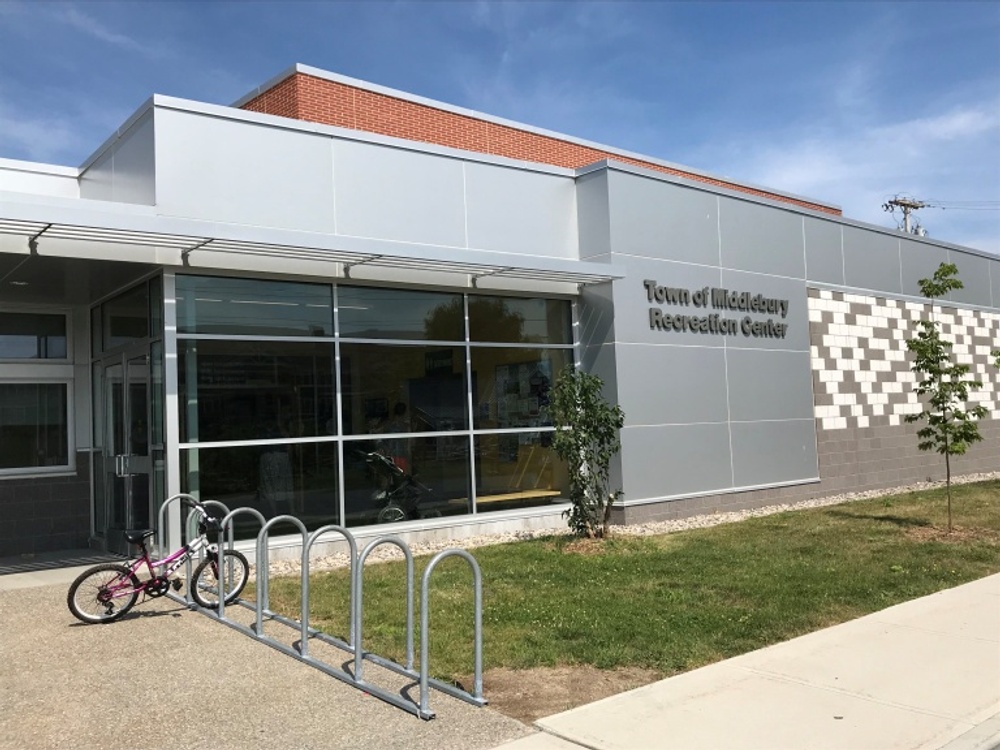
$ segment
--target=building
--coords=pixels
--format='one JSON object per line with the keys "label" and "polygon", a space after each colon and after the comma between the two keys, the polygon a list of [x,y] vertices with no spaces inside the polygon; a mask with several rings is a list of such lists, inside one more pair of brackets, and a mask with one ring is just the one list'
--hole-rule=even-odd
{"label": "building", "polygon": [[956,263],[965,287],[934,313],[984,386],[974,397],[991,411],[981,428],[986,440],[957,463],[959,473],[1000,469],[1000,380],[988,354],[1000,341],[1000,259],[978,251],[854,222],[824,202],[750,185],[297,65],[228,108],[154,95],[78,169],[0,159],[0,556],[90,547],[123,552],[121,529],[155,524],[162,499],[180,491],[269,514],[292,512],[312,526],[341,522],[365,536],[386,532],[450,535],[553,524],[564,508],[565,473],[551,449],[544,405],[553,379],[571,362],[600,375],[627,416],[614,478],[625,492],[612,517],[625,523],[770,504],[941,477],[939,462],[921,452],[905,415],[917,410],[904,346],[916,320],[931,313],[916,284],[945,260]]}

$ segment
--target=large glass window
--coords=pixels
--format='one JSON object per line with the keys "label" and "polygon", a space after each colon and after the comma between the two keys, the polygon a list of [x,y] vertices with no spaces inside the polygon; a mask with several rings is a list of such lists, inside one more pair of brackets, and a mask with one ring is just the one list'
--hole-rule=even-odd
{"label": "large glass window", "polygon": [[148,285],[143,283],[105,303],[102,307],[103,350],[107,351],[145,339],[150,336],[150,299]]}
{"label": "large glass window", "polygon": [[559,345],[572,343],[571,308],[567,301],[530,298],[511,298],[487,296],[469,296],[469,319],[470,337],[471,341],[507,343],[529,343]]}
{"label": "large glass window", "polygon": [[568,479],[565,465],[551,447],[551,432],[521,432],[477,435],[475,439],[477,461],[476,482],[477,512],[484,512],[550,504],[563,498],[568,487]]}
{"label": "large glass window", "polygon": [[[198,493],[201,499],[221,501],[230,508],[249,507],[257,509],[267,518],[285,514],[297,516],[312,530],[326,524],[340,523],[338,510],[337,443],[332,442],[282,443],[205,448],[189,448],[181,451],[183,492]],[[243,535],[255,535],[260,530],[249,515],[236,522]]]}
{"label": "large glass window", "polygon": [[503,429],[547,426],[552,424],[547,412],[551,387],[561,371],[571,363],[571,349],[559,349],[490,347],[473,347],[471,351],[472,370],[474,374],[475,418],[474,422],[477,429]]}
{"label": "large glass window", "polygon": [[67,333],[66,316],[62,314],[15,312],[0,312],[0,359],[67,359]]}
{"label": "large glass window", "polygon": [[69,466],[68,401],[68,386],[64,383],[0,383],[0,470],[26,470],[42,468],[65,467]]}
{"label": "large glass window", "polygon": [[406,462],[398,460],[397,449],[381,440],[345,442],[345,517],[348,525],[367,525],[465,514],[471,511],[469,436],[443,436],[423,435],[406,439]]}
{"label": "large glass window", "polygon": [[344,343],[340,346],[341,388],[343,395],[343,421],[345,434],[458,430],[468,428],[468,406],[464,346],[416,346]]}
{"label": "large glass window", "polygon": [[194,276],[178,276],[176,280],[178,333],[278,336],[308,336],[325,337],[333,335],[332,290],[330,286],[317,284]]}
{"label": "large glass window", "polygon": [[325,343],[252,340],[247,341],[192,340],[178,341],[178,353],[181,442],[200,442],[322,436],[336,433],[333,381],[333,346]]}
{"label": "large glass window", "polygon": [[[509,510],[561,501],[567,485],[565,470],[552,451],[548,401],[553,381],[572,361],[571,305],[568,301],[369,287],[189,276],[177,276],[177,359],[183,489],[205,498],[258,509],[267,516],[290,512],[314,527],[335,522],[353,526],[399,522],[478,512]],[[256,534],[252,521],[243,521],[240,534]]]}
{"label": "large glass window", "polygon": [[341,336],[352,338],[405,339],[450,341],[464,341],[465,319],[463,295],[396,289],[383,289],[363,287],[338,287],[338,322]]}

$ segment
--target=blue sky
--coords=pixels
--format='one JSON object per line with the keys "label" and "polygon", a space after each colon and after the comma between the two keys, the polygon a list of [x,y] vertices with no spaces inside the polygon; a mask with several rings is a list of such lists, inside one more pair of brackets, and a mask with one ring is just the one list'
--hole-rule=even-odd
{"label": "blue sky", "polygon": [[895,194],[909,195],[939,207],[922,209],[917,216],[931,236],[1000,254],[1000,2],[461,2],[75,2],[0,0],[0,157],[77,166],[153,92],[225,105],[297,62],[726,176],[835,203],[851,218],[883,226],[896,223],[880,206]]}

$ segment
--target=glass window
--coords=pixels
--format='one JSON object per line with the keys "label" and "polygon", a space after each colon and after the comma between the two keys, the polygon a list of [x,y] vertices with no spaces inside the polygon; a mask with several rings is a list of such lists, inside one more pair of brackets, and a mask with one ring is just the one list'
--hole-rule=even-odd
{"label": "glass window", "polygon": [[101,355],[102,347],[101,306],[97,306],[91,309],[90,318],[91,323],[90,327],[91,339],[91,355],[95,358]]}
{"label": "glass window", "polygon": [[102,307],[103,314],[104,352],[149,337],[149,297],[147,284],[144,283],[105,303]]}
{"label": "glass window", "polygon": [[0,470],[52,467],[65,467],[69,465],[68,402],[68,386],[63,383],[2,383],[0,387]]}
{"label": "glass window", "polygon": [[474,424],[477,429],[498,429],[545,426],[551,424],[547,411],[550,389],[561,371],[571,363],[572,350],[495,347],[472,347],[471,354],[474,388]]}
{"label": "glass window", "polygon": [[571,307],[568,301],[545,299],[531,299],[485,296],[469,296],[469,317],[470,337],[471,341],[510,343],[572,344]]}
{"label": "glass window", "polygon": [[[344,434],[355,434],[397,432],[424,432],[466,429],[468,425],[468,406],[464,347],[428,345],[424,346],[342,343],[340,349]],[[392,424],[401,415],[406,424]]]}
{"label": "glass window", "polygon": [[411,461],[405,465],[383,451],[380,443],[375,441],[350,441],[345,444],[344,476],[345,480],[345,516],[349,526],[365,525],[466,514],[470,512],[469,451],[469,436],[441,436],[425,435],[412,438],[408,454]]}
{"label": "glass window", "polygon": [[332,312],[332,289],[329,285],[244,279],[177,275],[176,282],[178,333],[185,333],[278,336],[311,336],[324,337],[333,335]]}
{"label": "glass window", "polygon": [[522,432],[478,435],[475,439],[477,461],[476,466],[476,484],[477,512],[483,512],[542,505],[564,501],[568,487],[568,478],[565,465],[551,447],[551,432]]}
{"label": "glass window", "polygon": [[337,296],[339,329],[341,337],[454,341],[465,341],[465,317],[463,295],[408,290],[339,286]]}
{"label": "glass window", "polygon": [[185,442],[243,440],[330,435],[336,433],[333,370],[333,345],[328,343],[252,341],[182,340],[178,344],[178,363],[181,440]]}
{"label": "glass window", "polygon": [[67,359],[67,329],[66,316],[62,314],[7,312],[0,312],[0,359]]}
{"label": "glass window", "polygon": [[[181,450],[183,486],[182,490],[206,500],[220,501],[233,510],[240,507],[254,507],[267,518],[288,513],[299,518],[312,530],[327,524],[340,523],[337,499],[337,442],[314,442],[188,449]],[[258,522],[248,515],[237,518],[236,527],[240,538],[255,537],[260,530]],[[291,529],[283,527],[272,533],[278,534],[287,533]]]}

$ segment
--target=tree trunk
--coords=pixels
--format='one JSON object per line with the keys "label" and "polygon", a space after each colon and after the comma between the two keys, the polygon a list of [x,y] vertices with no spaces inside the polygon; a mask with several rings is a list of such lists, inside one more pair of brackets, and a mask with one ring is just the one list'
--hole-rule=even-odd
{"label": "tree trunk", "polygon": [[949,534],[953,531],[952,518],[952,508],[951,485],[950,456],[948,452],[945,453],[946,469],[947,508],[948,524],[948,532]]}

